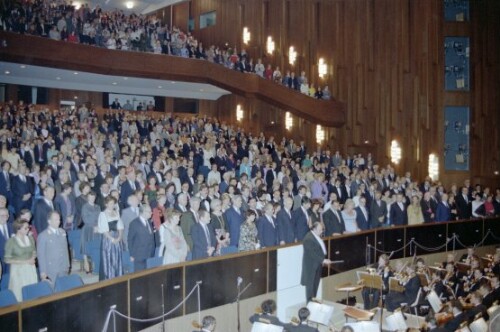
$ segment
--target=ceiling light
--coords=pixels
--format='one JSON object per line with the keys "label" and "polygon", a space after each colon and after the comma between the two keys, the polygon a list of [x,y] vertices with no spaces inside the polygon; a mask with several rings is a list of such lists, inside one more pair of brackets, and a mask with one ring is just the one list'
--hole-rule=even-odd
{"label": "ceiling light", "polygon": [[204,92],[204,89],[200,89],[200,92]]}
{"label": "ceiling light", "polygon": [[10,71],[6,70],[5,73],[7,75],[11,74],[10,73]]}
{"label": "ceiling light", "polygon": [[158,89],[162,89],[162,86],[160,85],[159,84]]}
{"label": "ceiling light", "polygon": [[124,80],[128,80],[128,77],[123,77],[122,79]]}
{"label": "ceiling light", "polygon": [[130,1],[127,1],[125,4],[125,5],[127,9],[132,9],[134,6],[134,2]]}
{"label": "ceiling light", "polygon": [[72,74],[77,75],[78,75],[78,72],[75,72]]}
{"label": "ceiling light", "polygon": [[249,27],[244,27],[243,32],[243,42],[244,44],[248,44],[251,38],[251,34],[248,28]]}
{"label": "ceiling light", "polygon": [[21,68],[23,69],[27,67],[24,65],[20,65],[20,69]]}
{"label": "ceiling light", "polygon": [[61,80],[61,78],[60,77],[56,77],[56,80]]}
{"label": "ceiling light", "polygon": [[74,96],[75,101],[77,98],[78,100],[78,96]]}
{"label": "ceiling light", "polygon": [[112,85],[117,85],[117,82],[112,82]]}
{"label": "ceiling light", "polygon": [[172,84],[173,84],[177,83],[174,81],[169,82]]}

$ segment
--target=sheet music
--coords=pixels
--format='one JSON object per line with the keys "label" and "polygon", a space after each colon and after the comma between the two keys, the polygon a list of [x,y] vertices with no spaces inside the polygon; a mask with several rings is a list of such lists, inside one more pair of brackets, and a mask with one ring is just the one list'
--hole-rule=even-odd
{"label": "sheet music", "polygon": [[405,319],[402,313],[400,312],[396,312],[391,315],[390,315],[385,318],[385,322],[389,331],[406,331],[408,327],[406,323]]}
{"label": "sheet music", "polygon": [[283,327],[271,324],[268,324],[260,322],[254,322],[252,326],[252,328],[251,332],[281,332],[283,331]]}
{"label": "sheet music", "polygon": [[442,303],[439,297],[435,291],[432,291],[428,294],[427,299],[428,301],[435,313],[440,312],[440,311],[442,307]]}
{"label": "sheet music", "polygon": [[309,308],[310,314],[308,320],[317,323],[327,326],[329,325],[334,309],[332,306],[329,306],[325,304],[322,304],[314,302],[309,302],[307,305],[308,310]]}

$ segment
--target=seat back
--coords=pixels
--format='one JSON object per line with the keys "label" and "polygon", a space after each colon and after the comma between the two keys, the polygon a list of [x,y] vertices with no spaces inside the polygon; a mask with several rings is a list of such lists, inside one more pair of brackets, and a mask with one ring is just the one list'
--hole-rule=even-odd
{"label": "seat back", "polygon": [[82,286],[84,284],[80,276],[75,274],[72,275],[64,276],[57,277],[55,284],[54,291],[57,292],[67,291],[68,290]]}
{"label": "seat back", "polygon": [[68,240],[71,250],[71,254],[72,254],[71,258],[74,259],[79,260],[83,260],[83,256],[81,252],[81,238],[82,230],[80,229],[76,229],[68,232]]}
{"label": "seat back", "polygon": [[11,290],[7,289],[5,290],[0,291],[0,307],[4,307],[16,304],[18,303],[16,298],[14,294]]}
{"label": "seat back", "polygon": [[35,284],[29,285],[23,287],[22,290],[23,301],[30,300],[38,298],[45,296],[51,295],[53,292],[51,285],[47,282],[46,281],[42,281]]}
{"label": "seat back", "polygon": [[8,288],[10,276],[10,273],[4,273],[0,282],[0,290],[7,290]]}
{"label": "seat back", "polygon": [[474,320],[469,326],[469,330],[470,328],[471,332],[487,332],[488,330],[488,326],[485,320],[481,316],[481,318]]}
{"label": "seat back", "polygon": [[151,268],[157,267],[163,265],[163,257],[150,257],[152,258],[148,258],[146,262],[146,268],[150,269]]}
{"label": "seat back", "polygon": [[93,273],[98,274],[99,272],[100,267],[101,249],[101,239],[95,239],[93,240],[88,242],[86,246],[86,255],[90,257],[92,261]]}

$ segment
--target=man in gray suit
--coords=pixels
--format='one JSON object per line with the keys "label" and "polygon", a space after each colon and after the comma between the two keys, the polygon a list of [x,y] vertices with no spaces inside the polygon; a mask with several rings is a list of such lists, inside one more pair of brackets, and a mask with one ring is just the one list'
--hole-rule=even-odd
{"label": "man in gray suit", "polygon": [[152,213],[151,207],[148,205],[144,205],[140,207],[140,216],[131,222],[128,234],[128,243],[130,254],[130,258],[134,265],[134,270],[135,272],[146,269],[146,259],[153,257],[155,248],[154,234],[150,220]]}
{"label": "man in gray suit", "polygon": [[128,197],[127,201],[128,207],[122,211],[121,215],[121,219],[123,223],[124,227],[123,235],[123,239],[125,247],[124,250],[128,250],[128,235],[130,223],[135,219],[139,217],[139,201],[138,197],[134,194],[133,194]]}
{"label": "man in gray suit", "polygon": [[48,279],[54,283],[58,276],[63,276],[68,275],[70,266],[68,248],[68,244],[66,232],[63,229],[59,228],[61,221],[60,215],[57,211],[53,211],[49,214],[48,227],[37,237],[37,255],[41,280]]}

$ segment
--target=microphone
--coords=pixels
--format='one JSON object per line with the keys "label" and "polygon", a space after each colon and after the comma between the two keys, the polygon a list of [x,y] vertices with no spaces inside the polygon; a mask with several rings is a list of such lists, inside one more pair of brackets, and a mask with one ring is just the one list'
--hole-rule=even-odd
{"label": "microphone", "polygon": [[243,278],[239,276],[237,278],[237,285],[238,287],[242,284],[243,280]]}

